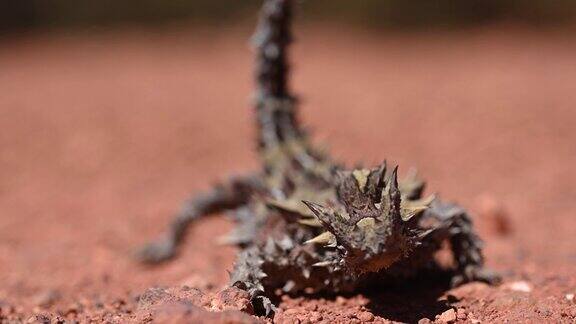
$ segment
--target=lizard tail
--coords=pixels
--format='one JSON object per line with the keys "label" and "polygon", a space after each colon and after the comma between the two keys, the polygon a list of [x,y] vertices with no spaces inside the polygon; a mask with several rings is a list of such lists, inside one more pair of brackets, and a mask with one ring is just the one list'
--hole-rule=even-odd
{"label": "lizard tail", "polygon": [[287,141],[299,138],[304,134],[298,125],[296,113],[296,101],[288,89],[289,65],[287,61],[287,48],[291,41],[292,0],[264,0],[257,29],[253,39],[256,50],[256,110],[258,127],[259,149],[273,148]]}

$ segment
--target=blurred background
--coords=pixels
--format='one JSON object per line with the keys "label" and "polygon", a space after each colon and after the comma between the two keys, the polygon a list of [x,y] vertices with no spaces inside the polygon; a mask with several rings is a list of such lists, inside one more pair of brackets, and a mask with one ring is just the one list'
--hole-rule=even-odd
{"label": "blurred background", "polygon": [[[301,1],[305,19],[332,19],[352,21],[357,24],[384,27],[415,27],[472,25],[497,20],[511,20],[531,24],[555,24],[572,20],[576,12],[576,3],[568,0],[547,1],[529,0],[439,0],[434,1],[418,0],[405,1],[397,0],[366,0],[353,2],[342,0],[319,0],[315,1]],[[145,0],[104,1],[92,0],[75,1],[71,0],[3,0],[0,4],[0,27],[5,29],[14,28],[33,28],[123,24],[156,24],[179,20],[193,21],[207,23],[220,23],[249,16],[260,3],[255,0],[220,0],[216,1],[204,0],[175,1]]]}
{"label": "blurred background", "polygon": [[[213,242],[232,225],[221,218],[208,219],[190,234],[189,246],[178,261],[154,269],[142,269],[129,258],[135,247],[159,234],[184,199],[231,175],[257,169],[250,99],[252,88],[252,55],[248,40],[253,30],[260,1],[250,0],[0,0],[0,299],[30,311],[50,292],[57,292],[55,305],[64,305],[80,296],[118,296],[156,285],[185,285],[214,288],[224,283],[235,251]],[[302,100],[301,115],[318,142],[326,142],[335,157],[348,163],[376,164],[385,159],[400,164],[401,173],[416,166],[428,182],[430,191],[467,206],[475,215],[480,232],[485,239],[489,265],[511,277],[521,277],[550,288],[548,296],[556,296],[554,281],[566,286],[576,264],[573,209],[576,198],[576,127],[576,90],[575,1],[499,0],[298,0],[293,65],[293,87]],[[537,293],[514,307],[501,306],[500,311],[524,313],[519,305],[538,305]],[[534,322],[553,321],[548,317],[535,317]],[[549,280],[548,272],[565,281]]]}

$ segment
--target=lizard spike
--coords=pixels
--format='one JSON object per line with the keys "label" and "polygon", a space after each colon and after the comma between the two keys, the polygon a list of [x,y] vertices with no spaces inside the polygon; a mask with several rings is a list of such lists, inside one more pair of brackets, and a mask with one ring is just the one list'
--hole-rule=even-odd
{"label": "lizard spike", "polygon": [[401,193],[399,189],[398,178],[398,166],[396,166],[392,172],[388,181],[388,193],[392,209],[399,209],[400,205],[401,197]]}
{"label": "lizard spike", "polygon": [[255,278],[262,279],[268,277],[268,275],[262,271],[258,271],[259,272],[256,272],[255,276],[257,277]]}
{"label": "lizard spike", "polygon": [[427,236],[433,232],[434,232],[434,229],[429,229],[425,230],[421,230],[417,231],[414,233],[416,238],[420,240]]}
{"label": "lizard spike", "polygon": [[402,220],[407,221],[413,217],[419,214],[429,208],[430,204],[435,200],[436,196],[435,195],[431,195],[427,197],[417,200],[402,200],[401,207],[401,212]]}
{"label": "lizard spike", "polygon": [[301,201],[321,220],[321,221],[326,218],[326,215],[329,214],[329,210],[325,207],[321,205],[311,202],[305,200]]}
{"label": "lizard spike", "polygon": [[417,200],[411,201],[414,203],[421,204],[419,205],[429,206],[436,198],[436,194],[432,194],[424,198]]}
{"label": "lizard spike", "polygon": [[371,197],[374,202],[380,202],[381,200],[382,193],[386,185],[385,177],[386,173],[387,165],[385,159],[383,162],[374,173],[370,180],[374,182],[372,185],[373,189],[371,193]]}
{"label": "lizard spike", "polygon": [[282,201],[270,199],[266,199],[265,203],[267,207],[279,213],[281,217],[283,217],[286,221],[291,222],[295,222],[299,220],[303,216],[313,216],[309,211],[304,208],[299,208],[293,204],[288,201]]}
{"label": "lizard spike", "polygon": [[285,284],[282,289],[283,292],[288,293],[293,290],[296,286],[296,283],[292,280],[287,280]]}
{"label": "lizard spike", "polygon": [[428,229],[424,231],[420,231],[420,233],[418,233],[418,238],[422,239],[423,238],[427,236],[431,233],[435,231],[434,230],[433,228],[429,229]]}
{"label": "lizard spike", "polygon": [[398,170],[398,166],[396,166],[392,172],[388,181],[388,196],[389,210],[388,210],[392,217],[393,222],[398,223],[404,222],[401,215],[401,195],[398,184],[398,178],[397,174]]}
{"label": "lizard spike", "polygon": [[387,162],[385,159],[380,167],[380,176],[378,180],[378,184],[377,185],[381,192],[383,189],[385,185],[385,179],[387,168]]}
{"label": "lizard spike", "polygon": [[405,197],[412,200],[416,200],[421,198],[425,185],[425,183],[419,178],[417,168],[410,168],[407,173],[403,180],[399,184],[403,197]]}
{"label": "lizard spike", "polygon": [[390,192],[393,193],[393,192],[398,190],[398,174],[397,176],[398,170],[398,166],[396,166],[393,170],[389,180]]}
{"label": "lizard spike", "polygon": [[428,206],[412,206],[408,207],[402,207],[401,210],[401,217],[403,221],[407,221],[411,219],[413,217],[417,215],[427,209],[428,209]]}
{"label": "lizard spike", "polygon": [[303,243],[306,244],[321,244],[323,245],[332,244],[336,242],[336,238],[335,237],[332,233],[328,232],[325,232],[311,239]]}
{"label": "lizard spike", "polygon": [[326,267],[332,265],[332,261],[321,261],[323,262],[318,262],[313,264],[312,266],[315,267]]}
{"label": "lizard spike", "polygon": [[298,223],[301,224],[313,227],[321,227],[322,225],[320,221],[316,218],[305,218],[300,220],[299,219]]}

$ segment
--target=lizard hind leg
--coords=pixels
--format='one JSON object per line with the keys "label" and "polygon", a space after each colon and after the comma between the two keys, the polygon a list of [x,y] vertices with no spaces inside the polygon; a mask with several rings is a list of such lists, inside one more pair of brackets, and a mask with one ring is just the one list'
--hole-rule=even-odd
{"label": "lizard hind leg", "polygon": [[500,282],[500,276],[494,272],[484,267],[484,257],[482,253],[482,248],[483,242],[473,229],[471,218],[464,209],[457,205],[435,201],[429,210],[429,214],[441,222],[440,228],[444,234],[443,238],[449,240],[456,265],[456,273],[451,282],[452,286],[456,286],[473,281],[480,281],[492,284],[496,284]]}
{"label": "lizard hind leg", "polygon": [[174,257],[179,246],[182,243],[187,230],[193,221],[205,215],[216,213],[226,210],[236,208],[247,203],[254,192],[258,191],[261,186],[260,182],[257,177],[253,176],[247,177],[237,177],[224,184],[217,186],[210,191],[193,197],[185,203],[180,211],[176,214],[163,237],[155,241],[149,243],[137,251],[136,257],[140,262],[154,264],[166,261]]}

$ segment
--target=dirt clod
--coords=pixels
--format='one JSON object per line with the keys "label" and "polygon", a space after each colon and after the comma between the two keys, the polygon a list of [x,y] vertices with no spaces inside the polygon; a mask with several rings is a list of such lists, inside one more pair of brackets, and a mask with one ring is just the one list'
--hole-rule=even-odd
{"label": "dirt clod", "polygon": [[216,294],[216,295],[211,302],[211,306],[212,310],[234,310],[243,311],[252,314],[253,312],[249,294],[244,290],[239,289],[235,287],[227,287]]}
{"label": "dirt clod", "polygon": [[309,317],[310,321],[314,323],[320,322],[323,318],[321,314],[317,312],[312,312]]}
{"label": "dirt clod", "polygon": [[456,314],[457,312],[457,319],[460,320],[465,320],[467,318],[467,314],[465,310],[461,308],[458,308]]}
{"label": "dirt clod", "polygon": [[49,315],[41,314],[37,314],[32,316],[26,321],[26,323],[33,324],[50,324],[51,322],[51,318]]}
{"label": "dirt clod", "polygon": [[361,312],[356,316],[360,321],[365,322],[370,322],[374,320],[374,316],[372,313],[368,312]]}
{"label": "dirt clod", "polygon": [[455,322],[457,318],[456,313],[454,310],[455,309],[448,309],[437,317],[437,320],[442,323],[453,323]]}

